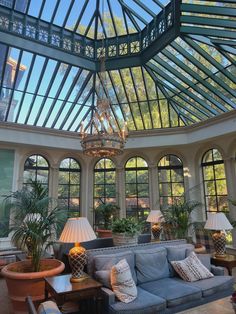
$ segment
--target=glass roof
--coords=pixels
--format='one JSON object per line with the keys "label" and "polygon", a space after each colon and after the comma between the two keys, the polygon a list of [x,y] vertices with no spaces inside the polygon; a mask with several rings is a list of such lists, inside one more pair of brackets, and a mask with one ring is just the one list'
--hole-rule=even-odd
{"label": "glass roof", "polygon": [[[83,122],[85,128],[89,127],[101,83],[99,69],[94,58],[89,59],[88,55],[77,55],[72,51],[60,46],[50,46],[50,42],[40,39],[40,30],[46,32],[44,39],[52,37],[50,32],[59,30],[63,40],[69,40],[67,30],[72,31],[72,37],[79,33],[87,43],[92,41],[96,50],[102,34],[112,42],[112,46],[119,50],[121,46],[127,45],[127,55],[109,55],[111,43],[105,41],[106,55],[106,87],[102,87],[111,101],[112,117],[120,129],[126,120],[129,130],[143,130],[185,126],[205,120],[236,108],[236,4],[234,0],[208,1],[175,0],[171,1],[158,0],[103,0],[60,0],[0,0],[0,35],[0,62],[0,121],[78,132]],[[129,37],[123,36],[135,33],[140,49],[134,54],[130,48],[134,42],[129,42]],[[166,7],[175,9],[178,15],[171,15],[172,23],[168,12],[165,20],[158,20],[157,16],[163,18]],[[36,29],[32,18],[39,20],[40,29]],[[26,32],[30,27],[34,27],[35,37]]]}

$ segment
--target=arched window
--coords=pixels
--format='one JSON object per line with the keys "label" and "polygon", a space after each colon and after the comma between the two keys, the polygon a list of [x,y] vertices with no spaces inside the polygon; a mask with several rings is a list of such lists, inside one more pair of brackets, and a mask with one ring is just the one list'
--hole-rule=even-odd
{"label": "arched window", "polygon": [[[94,170],[94,208],[96,208],[99,204],[103,203],[107,204],[108,203],[116,203],[116,172],[115,165],[112,161],[112,160],[105,158],[103,158],[96,163]],[[96,220],[95,223],[96,225]]]}
{"label": "arched window", "polygon": [[165,208],[174,203],[179,202],[184,200],[184,185],[183,166],[182,162],[180,158],[174,155],[169,154],[161,158],[158,164],[158,178],[159,186],[160,204],[161,208]]}
{"label": "arched window", "polygon": [[221,153],[216,149],[209,149],[203,156],[201,165],[202,167],[203,178],[204,188],[205,202],[206,212],[213,212],[228,211],[227,194],[227,188],[226,183],[224,162],[222,158]]}
{"label": "arched window", "polygon": [[40,182],[44,185],[48,187],[49,175],[49,166],[48,162],[43,156],[39,155],[32,155],[26,159],[24,166],[24,172],[23,181],[24,185],[26,185],[30,184],[30,180]]}
{"label": "arched window", "polygon": [[71,217],[80,215],[80,182],[81,172],[80,165],[75,159],[71,158],[67,158],[62,160],[60,164],[59,171],[58,192],[58,196],[59,206],[68,210],[68,216]]}
{"label": "arched window", "polygon": [[127,216],[133,216],[137,218],[141,221],[145,221],[150,210],[149,199],[149,182],[148,167],[146,162],[143,158],[137,157],[131,157],[127,162],[125,168],[125,176],[126,198],[126,212]]}

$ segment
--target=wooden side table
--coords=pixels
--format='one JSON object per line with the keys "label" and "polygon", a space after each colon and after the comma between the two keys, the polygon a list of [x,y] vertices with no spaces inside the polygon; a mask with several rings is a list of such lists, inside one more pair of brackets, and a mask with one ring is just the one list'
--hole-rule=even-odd
{"label": "wooden side table", "polygon": [[45,280],[45,298],[48,299],[49,294],[54,298],[59,308],[61,308],[64,303],[68,301],[74,301],[78,302],[83,303],[83,301],[88,300],[93,301],[93,306],[92,311],[85,309],[86,313],[95,313],[100,314],[102,310],[102,299],[101,290],[102,284],[89,277],[77,283],[70,283],[71,274],[67,274],[65,275],[49,277],[44,278]]}
{"label": "wooden side table", "polygon": [[236,256],[234,255],[226,254],[226,255],[222,257],[218,257],[212,256],[211,259],[211,263],[216,266],[221,266],[227,268],[229,275],[232,276],[232,270],[235,266],[236,268]]}

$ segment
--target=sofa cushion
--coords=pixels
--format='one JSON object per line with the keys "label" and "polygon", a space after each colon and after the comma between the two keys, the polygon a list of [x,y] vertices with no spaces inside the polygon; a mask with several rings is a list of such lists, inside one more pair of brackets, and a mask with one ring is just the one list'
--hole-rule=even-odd
{"label": "sofa cushion", "polygon": [[116,302],[110,305],[110,308],[109,313],[124,314],[150,314],[157,313],[160,311],[164,310],[166,307],[166,301],[162,298],[158,296],[152,294],[147,291],[144,290],[139,287],[137,287],[137,297],[133,302],[126,304],[122,302]]}
{"label": "sofa cushion", "polygon": [[132,277],[131,271],[126,259],[123,259],[120,261],[111,268],[111,283],[112,289],[116,296],[119,300],[125,303],[129,303],[133,301],[137,296],[137,288]]}
{"label": "sofa cushion", "polygon": [[135,264],[134,259],[134,253],[131,251],[124,251],[126,252],[115,253],[117,254],[98,255],[94,257],[95,274],[95,278],[99,281],[106,287],[110,288],[111,290],[110,273],[112,266],[119,262],[120,260],[125,259],[129,265],[135,284],[137,283],[137,279],[136,274],[134,267]]}
{"label": "sofa cushion", "polygon": [[172,261],[171,263],[174,268],[181,278],[186,281],[191,282],[199,280],[213,277],[214,275],[203,265],[194,252],[192,252],[188,257],[181,261]]}
{"label": "sofa cushion", "polygon": [[196,300],[199,300],[202,296],[201,290],[197,287],[191,286],[180,280],[176,280],[173,278],[166,278],[142,284],[141,283],[140,287],[145,290],[151,293],[164,299],[166,299],[167,303],[167,307],[173,307],[186,303]]}
{"label": "sofa cushion", "polygon": [[162,247],[158,248],[156,248],[145,250],[137,250],[135,253],[136,260],[137,280],[138,284],[155,280],[163,278],[169,277],[169,268],[167,258],[167,253],[166,248]]}
{"label": "sofa cushion", "polygon": [[209,254],[196,254],[199,259],[204,266],[210,271],[211,271],[211,255]]}
{"label": "sofa cushion", "polygon": [[173,261],[177,261],[185,259],[190,253],[191,250],[189,248],[188,251],[185,245],[184,247],[178,246],[169,246],[171,247],[166,247],[167,251],[167,258],[169,262],[170,276],[171,277],[173,277],[177,275],[176,272],[170,262]]}
{"label": "sofa cushion", "polygon": [[[195,282],[186,282],[187,285],[201,289],[203,297],[207,297],[214,294],[218,292],[222,292],[229,289],[233,287],[234,281],[233,277],[229,276],[214,276],[214,277],[197,281]],[[175,278],[174,280],[178,281],[179,282],[182,280],[180,279]]]}

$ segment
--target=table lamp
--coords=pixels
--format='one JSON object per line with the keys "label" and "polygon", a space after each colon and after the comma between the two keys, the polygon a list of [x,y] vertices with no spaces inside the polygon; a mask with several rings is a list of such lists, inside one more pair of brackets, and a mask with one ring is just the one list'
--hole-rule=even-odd
{"label": "table lamp", "polygon": [[162,214],[160,210],[151,210],[146,220],[148,222],[154,223],[153,224],[151,230],[152,230],[152,234],[155,240],[158,241],[159,241],[160,236],[162,229],[162,228],[160,221],[161,217],[162,219]]}
{"label": "table lamp", "polygon": [[86,217],[80,217],[76,218],[69,218],[66,223],[60,237],[59,241],[67,243],[75,242],[75,246],[70,250],[68,255],[69,259],[70,267],[71,265],[72,275],[70,281],[73,282],[79,282],[87,277],[83,271],[87,259],[86,254],[86,250],[80,245],[80,241],[81,242],[93,240],[97,237],[96,236],[91,226],[88,221]]}
{"label": "table lamp", "polygon": [[212,233],[212,237],[215,250],[215,256],[218,257],[224,257],[225,255],[226,236],[224,230],[228,230],[233,229],[232,225],[230,223],[224,213],[220,212],[218,213],[208,213],[208,218],[204,227],[204,228],[210,230],[212,230],[216,231]]}

